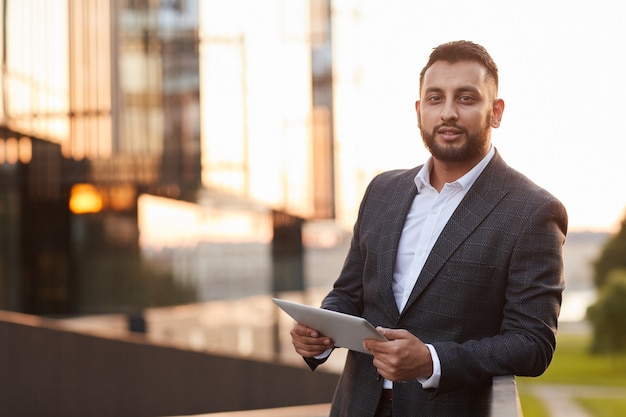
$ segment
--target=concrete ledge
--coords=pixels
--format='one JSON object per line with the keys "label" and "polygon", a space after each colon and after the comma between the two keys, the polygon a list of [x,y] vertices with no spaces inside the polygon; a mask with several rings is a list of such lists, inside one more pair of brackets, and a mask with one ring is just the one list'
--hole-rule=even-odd
{"label": "concrete ledge", "polygon": [[192,417],[269,417],[267,416],[275,417],[328,417],[331,405],[327,404],[310,405],[304,406],[286,407],[269,409],[245,411],[229,412],[205,414],[194,416]]}
{"label": "concrete ledge", "polygon": [[523,415],[522,411],[515,379],[513,375],[493,377],[491,406],[490,415],[493,417],[507,416],[508,417],[522,417]]}

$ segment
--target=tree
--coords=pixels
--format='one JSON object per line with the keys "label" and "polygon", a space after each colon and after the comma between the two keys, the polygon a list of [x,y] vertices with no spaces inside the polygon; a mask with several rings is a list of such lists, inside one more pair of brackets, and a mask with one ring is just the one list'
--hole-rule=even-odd
{"label": "tree", "polygon": [[587,311],[587,317],[592,324],[594,329],[594,335],[591,350],[595,353],[610,353],[614,354],[626,352],[626,268],[613,269],[608,273],[604,284],[599,290],[599,294],[597,302],[590,306]]}
{"label": "tree", "polygon": [[626,215],[621,224],[621,228],[619,232],[608,240],[603,248],[599,258],[593,263],[594,271],[594,280],[595,286],[599,289],[603,287],[607,279],[608,274],[615,268],[626,268]]}
{"label": "tree", "polygon": [[626,352],[626,215],[621,223],[621,227],[617,234],[611,237],[604,246],[599,257],[594,263],[594,282],[598,290],[598,300],[587,309],[587,317],[593,327],[594,336],[591,348],[592,352],[613,354]]}

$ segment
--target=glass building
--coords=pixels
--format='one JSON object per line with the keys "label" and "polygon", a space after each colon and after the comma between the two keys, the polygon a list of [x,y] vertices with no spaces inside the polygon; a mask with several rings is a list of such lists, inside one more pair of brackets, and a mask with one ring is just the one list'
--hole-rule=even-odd
{"label": "glass building", "polygon": [[[1,0],[0,173],[0,308],[38,314],[65,314],[122,311],[229,296],[246,289],[255,292],[302,287],[302,226],[306,220],[335,218],[334,178],[333,99],[330,0],[215,1],[211,0]],[[233,287],[227,291],[217,291],[220,281]],[[251,282],[261,280],[254,289],[244,282],[247,275]],[[295,277],[293,282],[284,282],[280,275]]]}

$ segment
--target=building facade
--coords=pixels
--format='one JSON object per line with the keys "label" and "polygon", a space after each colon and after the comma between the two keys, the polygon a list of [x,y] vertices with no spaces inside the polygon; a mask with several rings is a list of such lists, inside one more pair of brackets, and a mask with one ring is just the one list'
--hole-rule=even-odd
{"label": "building facade", "polygon": [[[163,200],[194,205],[205,217],[220,219],[216,212],[229,212],[235,199],[244,218],[258,218],[259,208],[269,220],[282,219],[277,228],[289,223],[299,230],[305,220],[335,217],[331,18],[329,0],[216,1],[212,0],[2,0],[2,55],[0,129],[0,308],[39,314],[126,311],[142,306],[197,301],[197,282],[203,271],[190,281],[175,278],[186,266],[160,268],[157,256],[147,265],[145,253],[159,244],[141,239],[151,231],[141,229],[143,213],[152,209],[153,217]],[[270,247],[264,252],[270,256],[283,246],[251,227],[247,240]],[[177,210],[155,222],[158,229],[176,228]],[[261,273],[270,281],[275,272],[270,261]],[[226,244],[207,232],[203,244]],[[219,276],[219,268],[212,267],[212,276]]]}

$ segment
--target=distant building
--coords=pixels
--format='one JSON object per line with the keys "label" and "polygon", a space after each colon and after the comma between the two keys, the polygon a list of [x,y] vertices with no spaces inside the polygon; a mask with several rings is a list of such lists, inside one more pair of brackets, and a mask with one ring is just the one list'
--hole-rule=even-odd
{"label": "distant building", "polygon": [[[197,295],[194,289],[179,283],[167,267],[164,272],[142,263],[139,196],[148,195],[196,204],[219,204],[220,198],[208,201],[207,195],[222,195],[265,206],[271,223],[272,212],[279,212],[293,219],[333,219],[335,211],[333,168],[332,63],[329,0],[252,1],[246,15],[231,2],[204,0],[139,1],[135,0],[37,0],[21,1],[1,0],[2,56],[0,124],[0,308],[39,314],[68,314],[88,312],[131,311],[142,306],[193,301]],[[176,218],[165,218],[161,225],[176,225]]]}

